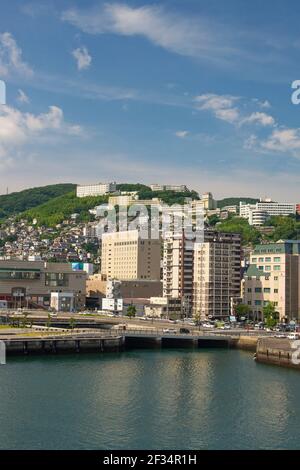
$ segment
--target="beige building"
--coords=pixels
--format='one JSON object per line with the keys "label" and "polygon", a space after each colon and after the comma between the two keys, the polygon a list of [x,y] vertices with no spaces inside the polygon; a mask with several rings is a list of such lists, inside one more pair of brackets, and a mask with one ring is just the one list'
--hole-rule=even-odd
{"label": "beige building", "polygon": [[256,319],[263,319],[263,309],[269,302],[273,302],[279,314],[281,320],[291,320],[300,318],[300,298],[299,294],[300,284],[300,241],[278,241],[280,242],[266,245],[258,245],[250,255],[250,265],[245,274],[242,284],[242,290],[243,302],[250,307],[251,314]]}
{"label": "beige building", "polygon": [[20,307],[47,308],[50,306],[52,292],[66,293],[73,294],[74,298],[74,309],[82,309],[85,305],[86,281],[86,273],[82,271],[73,271],[71,263],[51,263],[38,261],[0,260],[0,299],[8,301],[8,306],[12,308]]}
{"label": "beige building", "polygon": [[107,279],[130,280],[160,280],[160,256],[161,244],[160,240],[142,239],[138,230],[110,233],[106,233],[102,235],[101,274],[106,275]]}

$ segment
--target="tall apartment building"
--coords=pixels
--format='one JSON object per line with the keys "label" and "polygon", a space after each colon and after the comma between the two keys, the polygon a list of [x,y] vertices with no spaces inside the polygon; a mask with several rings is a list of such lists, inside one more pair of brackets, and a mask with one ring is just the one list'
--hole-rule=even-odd
{"label": "tall apartment building", "polygon": [[193,304],[193,315],[199,315],[202,320],[212,317],[216,317],[221,319],[228,318],[231,312],[232,299],[239,296],[240,284],[240,254],[232,240],[219,237],[217,239],[201,243],[196,243],[194,249]]}
{"label": "tall apartment building", "polygon": [[49,308],[52,293],[67,293],[72,295],[75,309],[82,309],[85,305],[86,283],[87,272],[73,270],[72,264],[66,263],[51,263],[39,261],[0,260],[0,299],[8,302],[9,307],[15,308],[16,307]]}
{"label": "tall apartment building", "polygon": [[[195,267],[195,262],[199,263],[199,248],[195,242],[187,239],[183,234],[179,235],[169,232],[164,239],[163,262],[163,290],[164,296],[171,298],[180,298],[190,305],[190,313],[197,297],[199,300],[199,295],[197,291],[199,279]],[[211,230],[204,230],[204,242],[213,245],[217,244],[222,245],[216,252],[215,261],[216,265],[224,263],[224,258],[228,255],[228,259],[229,281],[230,287],[229,292],[231,297],[240,297],[241,267],[241,234],[223,233]],[[221,248],[224,244],[230,248]],[[224,257],[222,250],[225,252]],[[230,308],[227,313],[228,316]]]}
{"label": "tall apartment building", "polygon": [[117,188],[116,189],[116,184],[115,182],[112,182],[108,183],[101,183],[82,185],[77,185],[76,193],[77,197],[83,198],[81,197],[96,196],[100,196],[111,193],[115,192]]}
{"label": "tall apartment building", "polygon": [[273,302],[279,314],[281,320],[287,319],[290,320],[300,318],[300,297],[299,293],[300,285],[300,241],[280,241],[276,243],[265,245],[259,245],[251,252],[250,259],[250,265],[244,276],[242,283],[242,288],[243,302],[248,305],[254,318],[259,319],[263,319],[263,307],[270,302]]}
{"label": "tall apartment building", "polygon": [[269,199],[262,199],[255,204],[247,204],[243,202],[240,202],[240,216],[247,219],[250,225],[263,225],[269,217],[274,216],[287,216],[296,213],[296,203],[290,203],[284,202],[282,203],[273,201]]}
{"label": "tall apartment building", "polygon": [[107,279],[130,280],[134,279],[141,280],[145,279],[152,280],[160,280],[160,258],[161,244],[160,240],[146,239],[142,239],[138,230],[129,231],[110,233],[106,233],[102,235],[102,259],[101,273],[107,276]]}

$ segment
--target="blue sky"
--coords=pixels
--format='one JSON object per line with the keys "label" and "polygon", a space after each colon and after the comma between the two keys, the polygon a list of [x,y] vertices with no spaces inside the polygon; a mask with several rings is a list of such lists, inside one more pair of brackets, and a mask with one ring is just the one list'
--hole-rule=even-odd
{"label": "blue sky", "polygon": [[299,185],[300,155],[300,107],[291,103],[291,83],[300,78],[300,35],[298,21],[300,10],[300,2],[277,0],[252,1],[240,0],[198,0],[130,1],[61,0],[35,1],[2,0],[0,16],[0,78],[7,84],[7,105],[0,108],[0,193],[27,187],[59,182],[82,183],[109,180],[151,183],[183,183],[201,192],[212,191],[216,197],[237,196],[270,196],[276,199],[300,202]]}

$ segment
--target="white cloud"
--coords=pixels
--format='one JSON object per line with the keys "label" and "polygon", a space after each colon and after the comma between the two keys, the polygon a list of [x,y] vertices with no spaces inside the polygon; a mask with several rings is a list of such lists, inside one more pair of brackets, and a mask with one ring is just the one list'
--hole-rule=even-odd
{"label": "white cloud", "polygon": [[179,138],[186,138],[190,133],[189,131],[185,130],[180,130],[182,131],[178,131],[174,134]]}
{"label": "white cloud", "polygon": [[111,4],[107,3],[99,7],[83,10],[74,8],[64,11],[61,18],[89,34],[99,34],[112,33],[125,36],[143,36],[154,44],[176,53],[194,57],[204,57],[211,60],[224,59],[225,55],[237,53],[236,49],[230,46],[230,41],[225,39],[226,34],[222,32],[219,25],[213,28],[212,24],[201,17],[187,17],[171,12],[167,12],[165,8],[157,5],[150,5],[134,8],[125,4],[115,3]]}
{"label": "white cloud", "polygon": [[18,92],[17,101],[22,104],[28,104],[30,103],[30,99],[29,98],[25,93],[23,90],[19,89]]}
{"label": "white cloud", "polygon": [[234,123],[238,121],[240,116],[239,111],[235,104],[240,98],[228,95],[204,94],[195,97],[195,101],[198,109],[203,110],[207,110],[212,111],[216,118],[223,120],[230,123]]}
{"label": "white cloud", "polygon": [[274,130],[269,138],[261,143],[262,148],[270,151],[279,152],[287,152],[291,153],[296,156],[300,154],[300,128],[294,128],[296,129],[288,128],[283,129],[278,129]]}
{"label": "white cloud", "polygon": [[268,109],[271,108],[271,105],[269,101],[267,100],[262,101],[256,98],[252,98],[254,99],[252,101],[257,104],[260,108],[264,109]]}
{"label": "white cloud", "polygon": [[91,64],[92,60],[92,58],[89,53],[86,47],[83,46],[72,51],[72,54],[74,58],[75,58],[77,62],[77,66],[78,70],[83,70],[89,68]]}
{"label": "white cloud", "polygon": [[27,63],[23,61],[22,56],[22,50],[17,44],[14,38],[9,32],[5,32],[0,34],[0,74],[3,77],[7,77],[13,74],[17,74],[22,76],[29,77],[33,75],[33,71]]}
{"label": "white cloud", "polygon": [[54,134],[71,135],[81,135],[81,130],[80,126],[69,124],[64,120],[63,111],[59,108],[55,106],[50,106],[48,112],[37,115],[29,113],[24,113],[14,108],[7,106],[0,106],[0,165],[8,161],[12,161],[15,154],[24,145],[39,141],[37,140],[44,136],[50,139]]}
{"label": "white cloud", "polygon": [[275,124],[275,119],[271,116],[265,113],[261,112],[255,112],[250,115],[242,120],[240,124],[259,124],[265,127],[270,126],[274,126]]}

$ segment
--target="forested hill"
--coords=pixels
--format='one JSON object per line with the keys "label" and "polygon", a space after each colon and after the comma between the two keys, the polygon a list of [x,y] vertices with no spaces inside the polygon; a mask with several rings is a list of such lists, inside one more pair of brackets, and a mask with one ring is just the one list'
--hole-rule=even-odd
{"label": "forested hill", "polygon": [[259,199],[257,199],[246,197],[233,197],[229,198],[226,198],[222,200],[217,201],[217,207],[222,209],[223,207],[235,205],[239,206],[240,202],[244,202],[248,204],[254,204],[257,202],[259,202]]}
{"label": "forested hill", "polygon": [[57,184],[27,189],[22,191],[0,196],[0,220],[25,211],[47,202],[52,199],[73,191],[75,192],[76,184]]}

